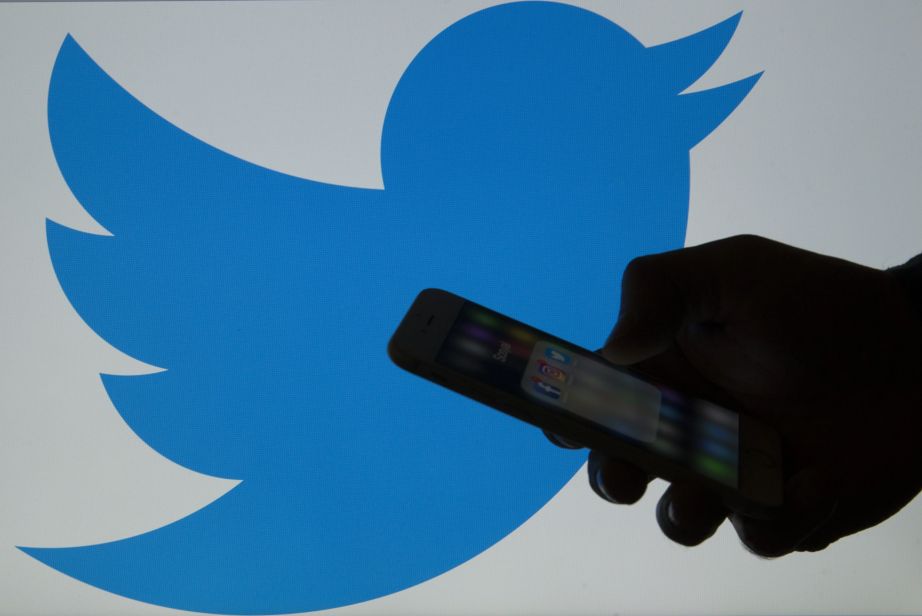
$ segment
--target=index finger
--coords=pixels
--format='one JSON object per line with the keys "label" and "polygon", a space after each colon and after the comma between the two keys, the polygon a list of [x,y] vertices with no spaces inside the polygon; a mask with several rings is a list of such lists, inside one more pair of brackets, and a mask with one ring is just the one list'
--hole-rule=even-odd
{"label": "index finger", "polygon": [[635,258],[627,266],[622,278],[622,293],[618,320],[604,346],[603,353],[608,360],[620,364],[634,364],[664,351],[670,346],[682,326],[690,322],[714,322],[720,320],[722,313],[722,289],[746,271],[749,257],[755,250],[773,243],[767,240],[753,236],[737,236],[692,247]]}

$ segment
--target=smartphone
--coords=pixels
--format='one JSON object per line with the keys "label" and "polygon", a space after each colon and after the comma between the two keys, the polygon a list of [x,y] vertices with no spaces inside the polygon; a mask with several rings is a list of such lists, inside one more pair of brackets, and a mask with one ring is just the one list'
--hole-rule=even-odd
{"label": "smartphone", "polygon": [[406,370],[557,435],[636,464],[653,475],[671,481],[694,481],[714,491],[734,510],[758,518],[773,518],[782,504],[783,482],[780,438],[776,431],[755,419],[713,403],[683,393],[629,369],[612,364],[599,355],[444,290],[426,289],[418,295],[388,344],[388,354],[396,364]]}

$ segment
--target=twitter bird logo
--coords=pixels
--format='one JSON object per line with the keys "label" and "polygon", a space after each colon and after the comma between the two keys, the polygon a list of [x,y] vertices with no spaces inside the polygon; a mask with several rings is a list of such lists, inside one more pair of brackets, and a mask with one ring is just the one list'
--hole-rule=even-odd
{"label": "twitter bird logo", "polygon": [[47,222],[47,239],[57,278],[76,311],[100,336],[122,351],[161,369],[148,375],[101,377],[116,410],[145,443],[181,466],[242,483],[207,507],[146,534],[102,544],[62,548],[22,548],[26,553],[67,575],[110,592],[151,604],[212,613],[284,613],[342,606],[399,591],[451,569],[501,540],[550,500],[584,462],[584,455],[548,446],[539,431],[402,373],[385,357],[387,339],[418,289],[444,287],[590,347],[597,346],[617,314],[618,274],[632,256],[683,246],[688,204],[690,149],[724,121],[755,85],[758,74],[705,92],[682,93],[714,63],[732,37],[740,15],[682,39],[648,48],[615,23],[585,10],[556,3],[522,2],[481,10],[448,27],[422,49],[401,77],[387,109],[381,145],[383,190],[336,186],[274,172],[217,150],[172,125],[119,86],[68,35],[61,47],[51,76],[48,110],[51,143],[62,175],[79,202],[112,235],[93,235]]}

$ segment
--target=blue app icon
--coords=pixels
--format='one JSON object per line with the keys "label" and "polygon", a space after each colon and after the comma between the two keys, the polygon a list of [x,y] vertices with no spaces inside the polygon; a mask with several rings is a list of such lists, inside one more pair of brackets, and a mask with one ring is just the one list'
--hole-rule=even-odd
{"label": "blue app icon", "polygon": [[543,395],[555,400],[560,399],[561,393],[561,389],[546,382],[537,377],[532,377],[533,385],[533,389]]}
{"label": "blue app icon", "polygon": [[545,352],[545,356],[549,359],[558,363],[566,365],[571,363],[571,356],[554,347],[548,347]]}

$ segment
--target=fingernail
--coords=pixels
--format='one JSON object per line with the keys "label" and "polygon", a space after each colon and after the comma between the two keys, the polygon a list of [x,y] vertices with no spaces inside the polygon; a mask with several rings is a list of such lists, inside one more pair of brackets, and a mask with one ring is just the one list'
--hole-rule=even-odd
{"label": "fingernail", "polygon": [[736,513],[732,513],[728,517],[738,536],[740,544],[746,551],[762,560],[772,560],[777,557],[771,556],[766,556],[765,554],[761,553],[749,544],[750,539],[748,538],[744,522],[742,516]]}
{"label": "fingernail", "polygon": [[609,502],[614,503],[618,502],[606,491],[601,467],[595,470],[595,477],[594,475],[596,489],[602,497]]}
{"label": "fingernail", "polygon": [[679,526],[679,522],[676,513],[674,503],[670,500],[667,506],[667,517],[670,523],[675,526]]}

